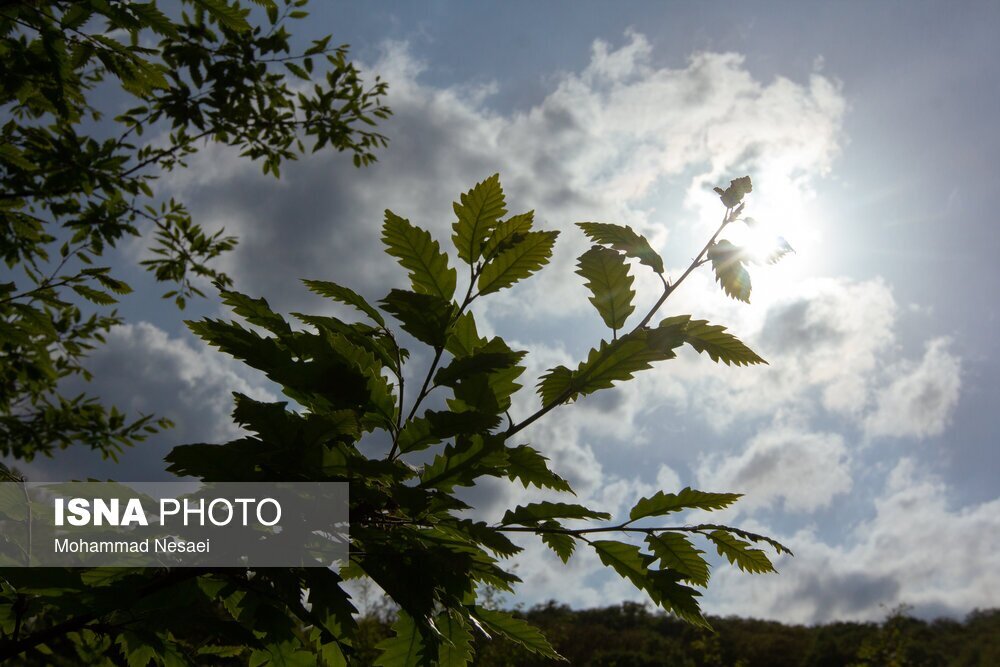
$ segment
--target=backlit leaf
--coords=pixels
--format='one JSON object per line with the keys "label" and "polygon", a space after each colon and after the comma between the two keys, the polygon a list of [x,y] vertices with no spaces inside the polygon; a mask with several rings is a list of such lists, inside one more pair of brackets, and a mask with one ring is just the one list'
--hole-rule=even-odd
{"label": "backlit leaf", "polygon": [[636,294],[632,287],[634,279],[628,272],[628,266],[623,255],[616,251],[595,245],[579,257],[576,273],[586,280],[586,284],[592,295],[590,299],[607,326],[614,330],[623,328],[625,321],[634,310],[633,300]]}
{"label": "backlit leaf", "polygon": [[494,174],[460,197],[460,202],[456,202],[453,207],[458,219],[453,225],[454,234],[452,238],[460,259],[471,264],[477,262],[481,256],[483,244],[501,217],[506,214],[504,194],[500,183],[498,174]]}
{"label": "backlit leaf", "polygon": [[594,243],[604,245],[625,253],[628,257],[638,259],[641,263],[651,267],[657,273],[664,273],[663,260],[651,246],[646,238],[634,231],[631,227],[607,223],[589,222],[582,222],[577,224]]}
{"label": "backlit leaf", "polygon": [[744,262],[748,261],[744,250],[734,245],[729,240],[722,240],[712,244],[707,253],[707,257],[711,261],[718,281],[728,296],[749,303],[751,291],[751,283],[749,274],[744,266]]}
{"label": "backlit leaf", "polygon": [[552,249],[559,232],[555,231],[526,232],[523,239],[509,249],[502,252],[484,266],[477,283],[479,294],[488,294],[511,286],[518,281],[526,278],[546,264],[551,256]]}
{"label": "backlit leaf", "polygon": [[408,271],[414,292],[436,296],[446,301],[450,301],[454,294],[457,277],[455,269],[449,267],[447,255],[441,251],[438,242],[431,237],[430,233],[416,226],[386,209],[382,233],[382,240],[389,254],[397,258],[400,264]]}

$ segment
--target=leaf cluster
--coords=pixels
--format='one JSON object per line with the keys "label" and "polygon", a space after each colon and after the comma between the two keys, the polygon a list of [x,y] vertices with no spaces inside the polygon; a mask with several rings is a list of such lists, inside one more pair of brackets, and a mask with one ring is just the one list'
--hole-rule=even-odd
{"label": "leaf cluster", "polygon": [[[0,624],[9,639],[0,641],[0,656],[51,654],[68,641],[79,655],[116,650],[131,664],[183,665],[226,660],[254,665],[344,665],[359,653],[360,625],[344,581],[373,581],[400,610],[390,635],[378,644],[375,664],[390,667],[469,664],[479,638],[505,638],[537,657],[560,658],[544,635],[521,617],[483,604],[482,589],[512,592],[519,579],[505,561],[524,550],[519,537],[536,536],[565,563],[584,548],[663,609],[686,621],[708,627],[699,605],[700,589],[708,585],[710,568],[701,546],[709,545],[736,567],[751,574],[775,570],[760,544],[788,554],[779,542],[732,527],[667,521],[688,512],[728,508],[740,495],[686,489],[643,497],[617,523],[609,513],[575,502],[542,500],[511,507],[493,521],[472,518],[456,491],[494,477],[559,494],[573,494],[570,484],[552,468],[543,450],[515,436],[548,412],[574,398],[606,389],[675,355],[674,349],[687,344],[718,362],[746,366],[764,361],[725,329],[684,315],[648,324],[669,290],[632,330],[617,336],[634,309],[628,260],[634,259],[658,274],[666,268],[647,240],[628,228],[587,222],[580,227],[596,243],[578,262],[596,310],[614,336],[597,344],[574,371],[561,366],[547,371],[539,384],[541,403],[535,412],[515,422],[511,398],[521,387],[525,354],[498,337],[480,336],[472,307],[479,299],[528,279],[549,261],[557,232],[535,229],[532,212],[511,215],[497,174],[472,187],[454,204],[453,256],[428,231],[387,209],[382,228],[384,249],[405,271],[409,282],[374,302],[348,287],[326,280],[305,280],[307,289],[353,311],[355,319],[294,313],[287,319],[264,300],[223,288],[221,296],[235,318],[189,321],[190,329],[212,346],[266,375],[281,388],[286,400],[266,403],[236,392],[233,418],[245,434],[228,442],[179,445],[167,457],[170,472],[209,481],[301,480],[346,482],[350,485],[350,558],[340,572],[314,568],[242,571],[54,571],[48,583],[35,574],[4,577]],[[430,367],[414,376],[410,368],[411,345],[425,346]],[[184,614],[141,615],[151,609],[184,609]],[[31,613],[16,611],[20,600],[30,600]]]}
{"label": "leaf cluster", "polygon": [[206,143],[229,146],[277,177],[282,164],[304,152],[328,148],[351,153],[357,166],[369,164],[387,139],[371,127],[391,112],[382,102],[386,87],[378,78],[368,86],[348,57],[347,47],[323,37],[301,51],[293,49],[288,23],[306,18],[305,0],[257,0],[260,17],[233,0],[188,0],[169,6],[156,2],[55,1],[49,2],[9,2],[0,7],[0,108],[5,119],[0,126],[0,253],[10,273],[0,284],[0,347],[5,375],[0,397],[0,453],[26,459],[79,440],[109,456],[167,423],[147,416],[129,423],[89,396],[70,397],[59,394],[60,379],[87,375],[81,359],[119,319],[106,310],[131,288],[99,263],[106,252],[131,237],[149,238],[149,259],[141,261],[181,309],[211,282],[229,285],[229,278],[213,266],[213,260],[235,247],[236,238],[201,228],[182,203],[156,194],[155,178],[182,165]]}

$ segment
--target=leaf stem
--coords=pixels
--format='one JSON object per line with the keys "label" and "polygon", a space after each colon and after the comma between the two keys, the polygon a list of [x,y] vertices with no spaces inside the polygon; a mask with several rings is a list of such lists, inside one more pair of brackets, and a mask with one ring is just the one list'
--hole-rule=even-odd
{"label": "leaf stem", "polygon": [[[704,256],[723,230],[731,221],[732,208],[727,208],[721,224],[705,245],[680,277],[671,284],[660,275],[664,288],[661,295],[642,320],[627,334],[620,338],[624,339],[631,336],[645,327],[668,298],[693,271],[703,263]],[[544,406],[521,422],[515,425],[511,425],[503,434],[505,439],[510,437],[532,424],[553,409],[562,404],[573,394],[572,388],[568,388],[553,401]]]}

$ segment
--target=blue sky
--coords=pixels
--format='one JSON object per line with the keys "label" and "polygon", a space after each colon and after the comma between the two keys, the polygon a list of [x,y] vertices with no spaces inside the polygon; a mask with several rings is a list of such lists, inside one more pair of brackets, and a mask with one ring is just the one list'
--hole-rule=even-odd
{"label": "blue sky", "polygon": [[[580,360],[603,333],[572,265],[586,244],[571,223],[585,219],[631,224],[655,241],[675,277],[705,240],[720,212],[711,188],[748,173],[756,183],[747,211],[786,236],[798,252],[780,264],[756,271],[751,306],[727,300],[703,270],[667,304],[666,315],[684,312],[728,326],[770,360],[768,368],[728,369],[688,354],[620,389],[553,414],[528,435],[588,501],[618,513],[658,487],[745,491],[747,497],[723,518],[782,538],[797,554],[774,576],[752,578],[719,566],[705,600],[706,610],[808,622],[842,618],[880,618],[886,608],[905,602],[923,614],[961,614],[1000,600],[1000,492],[995,440],[1000,369],[996,349],[998,273],[994,207],[1000,149],[999,7],[990,3],[458,3],[316,3],[302,37],[333,32],[365,69],[388,80],[395,116],[382,127],[391,140],[376,166],[356,172],[342,156],[318,155],[289,168],[277,184],[223,150],[210,149],[164,181],[208,227],[224,226],[242,241],[225,263],[242,291],[265,296],[281,311],[327,308],[302,290],[297,278],[332,278],[377,299],[403,275],[382,258],[377,232],[386,206],[447,240],[451,201],[475,182],[499,170],[511,211],[534,209],[543,226],[564,230],[552,266],[537,279],[494,300],[476,315],[488,327],[532,351],[529,372]],[[230,391],[275,399],[274,388],[187,335],[177,313],[148,296],[158,289],[133,270],[138,296],[122,305],[128,321],[92,359],[97,391],[126,408],[166,413],[179,427],[109,466],[73,450],[24,467],[36,479],[89,475],[151,480],[162,476],[161,456],[175,444],[229,437]],[[539,544],[530,543],[517,572],[527,582],[516,603],[556,599],[581,607],[635,598],[627,586],[603,574],[595,558],[579,557],[565,569]],[[474,494],[486,516],[535,496],[498,484]],[[115,256],[126,271],[144,251],[137,244]],[[186,316],[219,313],[215,301],[196,304]],[[650,300],[656,285],[639,278],[639,299]],[[536,399],[527,395],[514,409],[526,415]]]}

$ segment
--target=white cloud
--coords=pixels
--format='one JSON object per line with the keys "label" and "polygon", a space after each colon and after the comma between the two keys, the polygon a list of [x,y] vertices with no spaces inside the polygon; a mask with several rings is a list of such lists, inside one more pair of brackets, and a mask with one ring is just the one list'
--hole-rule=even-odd
{"label": "white cloud", "polygon": [[145,413],[172,419],[174,426],[123,452],[120,463],[100,459],[91,451],[79,446],[69,448],[50,461],[25,466],[31,479],[66,479],[90,476],[140,481],[166,478],[163,457],[176,445],[200,442],[225,442],[241,432],[230,417],[233,406],[232,392],[237,391],[263,401],[277,400],[273,386],[260,374],[191,336],[173,337],[148,322],[136,322],[115,327],[107,336],[107,343],[97,348],[88,358],[87,364],[94,377],[92,384],[76,383],[66,389],[67,394],[84,391],[100,397],[105,405],[114,405],[133,419]]}
{"label": "white cloud", "polygon": [[944,337],[927,342],[924,356],[919,363],[902,362],[891,370],[892,380],[879,392],[876,409],[865,420],[865,432],[872,437],[884,436],[921,438],[941,434],[949,422],[951,414],[958,401],[961,382],[960,360],[949,349],[950,341]]}
{"label": "white cloud", "polygon": [[792,425],[775,425],[757,434],[738,455],[726,457],[718,455],[703,458],[698,467],[696,475],[701,489],[745,493],[736,508],[742,513],[761,507],[769,507],[780,501],[785,512],[811,512],[829,505],[836,496],[851,490],[850,459],[842,437],[833,433],[813,433]]}
{"label": "white cloud", "polygon": [[[524,391],[511,412],[522,418],[538,407],[530,379],[552,364],[571,364],[603,335],[572,266],[586,242],[571,222],[588,219],[630,224],[683,262],[697,250],[720,211],[711,187],[748,172],[754,177],[753,215],[790,225],[814,218],[809,203],[817,176],[828,172],[838,152],[846,104],[837,82],[816,73],[803,84],[780,77],[766,83],[755,78],[738,53],[697,53],[679,68],[654,66],[649,42],[631,32],[619,49],[597,41],[587,68],[555,77],[553,89],[537,106],[506,115],[488,107],[498,85],[435,87],[420,80],[427,67],[402,43],[387,44],[383,59],[367,68],[388,80],[394,117],[381,128],[392,140],[375,167],[355,172],[341,156],[321,154],[285,168],[283,181],[272,182],[224,151],[206,150],[194,159],[186,181],[174,179],[198,219],[225,225],[242,239],[227,268],[245,292],[267,296],[277,309],[307,308],[298,277],[336,279],[376,299],[403,280],[403,273],[382,255],[377,236],[385,207],[429,229],[447,247],[453,215],[449,203],[481,177],[500,171],[512,212],[535,208],[539,226],[563,231],[552,266],[524,285],[476,306],[481,330],[497,330],[533,351]],[[747,511],[777,508],[799,516],[826,508],[848,491],[860,493],[851,471],[850,433],[860,425],[871,435],[921,437],[942,432],[959,391],[958,359],[943,342],[933,340],[920,362],[899,362],[896,342],[898,306],[883,280],[791,279],[778,268],[775,279],[755,274],[754,306],[749,308],[722,297],[707,270],[695,274],[668,306],[671,313],[688,312],[727,325],[771,360],[771,367],[729,369],[689,354],[618,389],[552,413],[523,435],[552,460],[552,468],[572,481],[582,503],[621,515],[639,496],[680,487],[683,476],[663,464],[629,474],[610,472],[615,449],[662,440],[665,430],[709,424],[723,432],[737,424],[757,434],[736,454],[684,452],[701,485],[748,492],[739,505]],[[878,602],[951,603],[948,586],[960,591],[953,605],[988,604],[996,589],[995,575],[981,572],[996,541],[996,502],[958,511],[946,508],[944,486],[900,466],[870,520],[846,541],[803,531],[789,540],[799,553],[780,576],[755,580],[723,570],[713,586],[709,611],[808,620],[839,616],[875,617]],[[192,423],[227,423],[229,390],[256,386],[244,376],[178,340],[141,326],[129,331],[115,349],[137,375],[122,381],[132,395],[170,399]],[[603,569],[586,549],[565,568],[535,539],[518,562],[528,602],[554,597],[578,605],[604,604],[637,594]],[[545,497],[545,493],[492,482],[472,492],[484,514]],[[926,547],[940,542],[931,527],[972,550],[968,558]],[[668,186],[684,193],[681,206],[671,207],[659,199]],[[651,300],[657,282],[638,278],[639,300]],[[788,232],[807,272],[809,253],[793,236]],[[662,220],[682,220],[667,230]]]}
{"label": "white cloud", "polygon": [[842,545],[830,544],[810,529],[782,539],[796,552],[796,557],[779,561],[780,575],[751,578],[724,567],[718,571],[707,607],[718,614],[751,614],[797,622],[820,622],[835,619],[877,620],[885,615],[887,609],[903,603],[913,605],[918,614],[950,614],[995,606],[1000,590],[1000,574],[995,566],[996,554],[1000,548],[1000,499],[953,509],[948,486],[909,459],[902,459],[891,472],[881,495],[874,500],[874,516],[858,524]]}

